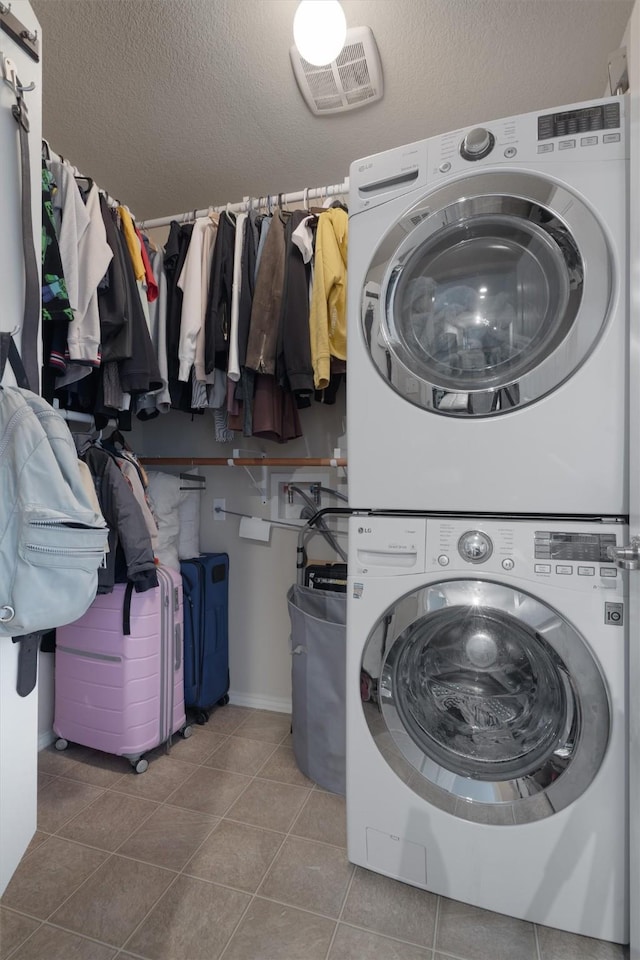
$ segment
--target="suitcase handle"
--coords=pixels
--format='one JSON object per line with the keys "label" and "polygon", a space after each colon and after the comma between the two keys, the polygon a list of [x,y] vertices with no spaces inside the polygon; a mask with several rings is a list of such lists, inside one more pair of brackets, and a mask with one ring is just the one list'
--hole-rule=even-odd
{"label": "suitcase handle", "polygon": [[181,647],[182,649],[182,634],[180,625],[178,622],[175,626],[175,671],[177,672],[180,668],[182,660]]}

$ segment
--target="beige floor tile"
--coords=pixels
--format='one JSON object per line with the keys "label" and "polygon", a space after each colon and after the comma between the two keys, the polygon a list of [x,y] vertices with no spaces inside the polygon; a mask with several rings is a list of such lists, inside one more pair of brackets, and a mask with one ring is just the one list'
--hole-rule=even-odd
{"label": "beige floor tile", "polygon": [[257,772],[257,777],[313,788],[313,781],[306,777],[298,767],[294,757],[293,750],[289,747],[280,745],[276,749]]}
{"label": "beige floor tile", "polygon": [[169,797],[169,801],[172,805],[200,811],[215,816],[223,815],[251,782],[250,778],[236,773],[200,766],[193,773],[193,766],[191,776]]}
{"label": "beige floor tile", "polygon": [[615,944],[544,927],[538,926],[537,931],[541,960],[624,960],[629,954],[628,948]]}
{"label": "beige floor tile", "polygon": [[55,779],[57,778],[40,770],[39,769],[37,777],[37,787],[38,791],[42,790],[45,787]]}
{"label": "beige floor tile", "polygon": [[63,775],[71,779],[77,780],[98,786],[107,787],[112,786],[131,771],[129,761],[123,758],[85,747],[74,747],[69,754],[69,758],[75,761]]}
{"label": "beige floor tile", "polygon": [[26,850],[24,855],[26,856],[31,853],[46,840],[47,840],[50,835],[46,833],[36,830]]}
{"label": "beige floor tile", "polygon": [[57,778],[41,790],[38,795],[38,829],[48,833],[54,833],[65,823],[74,817],[102,794],[103,788],[63,778]]}
{"label": "beige floor tile", "polygon": [[256,710],[251,713],[236,730],[235,735],[243,737],[277,743],[281,743],[290,731],[291,719],[289,715],[268,711]]}
{"label": "beige floor tile", "polygon": [[149,916],[127,944],[127,949],[135,954],[140,954],[151,960],[217,960],[250,901],[250,895],[182,875],[156,906]]}
{"label": "beige floor tile", "polygon": [[75,750],[83,748],[77,748],[73,746],[64,751],[59,751],[55,748],[55,744],[51,744],[38,753],[38,770],[46,774],[54,776],[64,776],[66,770],[72,768],[76,761]]}
{"label": "beige floor tile", "polygon": [[3,960],[39,927],[40,921],[22,915],[0,907],[0,960]]}
{"label": "beige floor tile", "polygon": [[106,854],[56,837],[51,837],[31,854],[22,860],[12,878],[2,898],[3,904],[42,919],[46,918],[90,876],[106,859]]}
{"label": "beige floor tile", "polygon": [[347,861],[346,852],[336,847],[302,839],[288,837],[259,888],[260,896],[275,900],[332,917],[338,917],[354,867]]}
{"label": "beige floor tile", "polygon": [[176,874],[158,867],[114,855],[71,897],[53,915],[50,922],[76,932],[115,946],[122,946],[126,940],[175,878]]}
{"label": "beige floor tile", "polygon": [[442,897],[440,905],[436,943],[436,949],[444,953],[456,954],[472,960],[513,960],[514,956],[521,960],[537,960],[537,951],[533,924]]}
{"label": "beige floor tile", "polygon": [[113,789],[129,795],[161,802],[167,799],[170,794],[194,772],[193,764],[179,761],[171,756],[162,755],[151,758],[147,771],[142,774],[135,774],[133,770],[116,783]]}
{"label": "beige floor tile", "polygon": [[346,807],[344,798],[322,791],[314,790],[309,797],[291,830],[294,835],[329,843],[346,848]]}
{"label": "beige floor tile", "polygon": [[375,932],[429,948],[433,942],[437,897],[427,892],[358,867],[345,904],[341,919],[348,923],[363,927]]}
{"label": "beige floor tile", "polygon": [[258,771],[265,761],[276,749],[274,744],[263,740],[253,740],[239,736],[231,735],[213,753],[206,761],[207,766],[252,776]]}
{"label": "beige floor tile", "polygon": [[309,794],[308,790],[301,787],[269,781],[253,780],[240,798],[230,809],[226,815],[231,819],[282,832],[287,832],[293,823],[295,818]]}
{"label": "beige floor tile", "polygon": [[203,763],[226,739],[226,735],[207,733],[201,725],[193,724],[191,736],[186,739],[176,736],[170,755],[175,759],[194,764]]}
{"label": "beige floor tile", "polygon": [[255,892],[274,858],[284,839],[285,835],[260,829],[244,824],[223,820],[195,854],[183,872],[188,874],[250,892]]}
{"label": "beige floor tile", "polygon": [[251,904],[224,953],[223,960],[324,960],[335,928],[335,922],[326,918],[268,901],[256,898]]}
{"label": "beige floor tile", "polygon": [[111,791],[106,792],[74,818],[60,828],[57,835],[111,852],[116,850],[144,821],[158,807],[155,802],[136,798]]}
{"label": "beige floor tile", "polygon": [[113,960],[117,954],[117,950],[49,925],[45,924],[13,955],[12,960],[58,960]]}
{"label": "beige floor tile", "polygon": [[216,707],[211,712],[208,721],[200,727],[203,731],[218,734],[229,734],[235,731],[254,711],[249,708],[241,707],[231,704],[224,707]]}
{"label": "beige floor tile", "polygon": [[199,812],[171,806],[164,804],[118,849],[119,854],[175,870],[180,870],[194,853],[218,822],[216,818]]}
{"label": "beige floor tile", "polygon": [[335,938],[328,956],[328,960],[364,960],[370,958],[380,958],[386,960],[432,960],[432,950],[422,948],[412,944],[403,943],[343,924],[339,923]]}

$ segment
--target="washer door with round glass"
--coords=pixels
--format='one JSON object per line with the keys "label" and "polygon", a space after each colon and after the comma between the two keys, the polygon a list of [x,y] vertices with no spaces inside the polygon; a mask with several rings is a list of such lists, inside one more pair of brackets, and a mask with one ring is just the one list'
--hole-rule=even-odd
{"label": "washer door with round glass", "polygon": [[529,594],[488,580],[442,581],[405,595],[381,617],[369,635],[362,657],[363,668],[377,680],[377,697],[362,704],[369,729],[384,759],[413,790],[430,803],[462,819],[504,825],[527,822],[550,816],[576,800],[588,787],[600,767],[608,745],[611,708],[600,668],[581,634],[555,610]]}
{"label": "washer door with round glass", "polygon": [[534,174],[486,172],[445,185],[411,207],[379,244],[365,277],[362,304],[363,335],[374,364],[385,381],[408,401],[437,413],[458,417],[496,416],[541,399],[571,377],[594,349],[608,318],[614,282],[611,253],[603,229],[589,208],[564,186]]}

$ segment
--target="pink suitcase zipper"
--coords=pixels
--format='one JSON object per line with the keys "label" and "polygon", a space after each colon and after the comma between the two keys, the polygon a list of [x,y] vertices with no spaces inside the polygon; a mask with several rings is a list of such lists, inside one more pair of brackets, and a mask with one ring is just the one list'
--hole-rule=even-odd
{"label": "pink suitcase zipper", "polygon": [[53,728],[58,737],[56,748],[64,749],[72,742],[128,758],[138,774],[146,771],[148,763],[143,754],[169,739],[176,731],[188,738],[192,729],[186,724],[183,676],[183,613],[181,576],[170,568],[159,566],[158,572],[159,587],[142,593],[133,592],[124,584],[117,584],[111,594],[99,595],[85,614],[78,620],[57,630],[55,670],[55,712]]}

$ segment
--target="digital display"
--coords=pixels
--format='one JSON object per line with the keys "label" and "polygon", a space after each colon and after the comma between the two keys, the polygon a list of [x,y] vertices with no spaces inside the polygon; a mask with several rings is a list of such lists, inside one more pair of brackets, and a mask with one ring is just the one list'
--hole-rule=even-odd
{"label": "digital display", "polygon": [[616,129],[620,128],[620,105],[617,101],[577,110],[554,113],[538,117],[538,139],[543,140],[551,138],[593,131]]}
{"label": "digital display", "polygon": [[561,561],[594,562],[603,562],[610,561],[608,554],[608,547],[616,545],[616,534],[581,534],[543,531],[536,531],[535,536],[535,559],[541,559]]}

